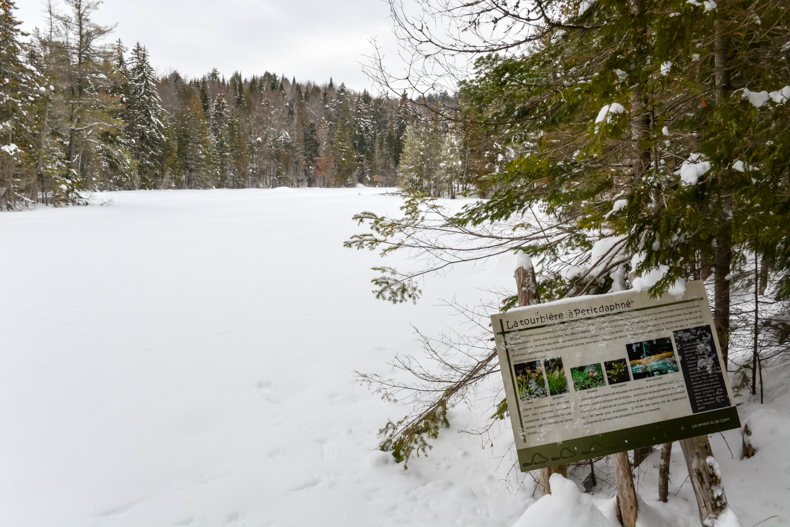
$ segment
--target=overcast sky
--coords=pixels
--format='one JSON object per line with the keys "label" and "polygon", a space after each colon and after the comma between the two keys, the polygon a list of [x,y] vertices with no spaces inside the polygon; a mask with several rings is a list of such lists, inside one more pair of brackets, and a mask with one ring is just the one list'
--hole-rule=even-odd
{"label": "overcast sky", "polygon": [[[129,49],[138,41],[148,49],[151,62],[160,75],[176,70],[185,77],[201,77],[215,67],[227,78],[237,70],[247,77],[268,71],[304,82],[328,83],[330,77],[339,85],[341,81],[356,92],[365,89],[376,91],[362,71],[362,64],[373,51],[372,39],[376,40],[387,56],[394,59],[396,52],[388,6],[383,0],[104,0],[92,19],[100,25],[118,24],[107,42],[120,38]],[[25,31],[30,32],[34,26],[44,27],[45,0],[16,0],[16,15]],[[64,0],[54,0],[52,4],[62,11],[66,11]]]}

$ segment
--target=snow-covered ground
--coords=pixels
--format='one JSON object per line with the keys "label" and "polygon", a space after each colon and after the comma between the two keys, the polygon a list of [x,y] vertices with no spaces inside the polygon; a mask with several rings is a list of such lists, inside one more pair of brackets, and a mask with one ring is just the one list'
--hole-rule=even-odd
{"label": "snow-covered ground", "polygon": [[[559,511],[579,520],[577,525],[612,525],[612,478],[605,463],[597,470],[600,482],[591,496],[580,493],[574,483],[560,484],[552,497],[536,503],[531,476],[514,472],[509,421],[498,423],[484,436],[458,432],[481,424],[495,402],[495,381],[481,391],[479,403],[451,411],[452,428],[441,435],[429,457],[412,460],[408,472],[377,448],[377,431],[389,419],[400,419],[406,410],[382,401],[356,382],[353,370],[387,373],[387,361],[397,353],[421,353],[412,325],[432,336],[457,323],[442,299],[473,305],[490,298],[491,288],[511,287],[513,262],[505,258],[427,279],[424,298],[416,305],[392,305],[372,297],[369,267],[382,263],[375,254],[344,249],[341,242],[360,230],[350,217],[361,210],[396,213],[399,199],[378,189],[127,192],[99,195],[101,205],[0,214],[0,527],[126,526],[131,527],[208,526],[467,526],[562,525]],[[767,374],[768,404],[761,407],[746,399],[740,417],[752,423],[757,457],[741,461],[738,430],[711,437],[729,499],[743,526],[790,526],[790,395],[787,371],[777,369]],[[656,453],[637,470],[643,526],[694,526],[700,524],[679,448],[675,447],[669,504],[656,503]],[[582,467],[570,475],[577,483],[588,475]],[[388,266],[406,261],[406,254],[387,259]]]}

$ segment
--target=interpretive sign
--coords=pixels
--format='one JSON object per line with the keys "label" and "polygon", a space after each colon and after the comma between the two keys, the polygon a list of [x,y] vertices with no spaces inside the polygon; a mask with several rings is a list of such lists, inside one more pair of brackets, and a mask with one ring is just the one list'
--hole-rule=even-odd
{"label": "interpretive sign", "polygon": [[721,355],[705,290],[702,282],[688,282],[683,295],[667,295],[659,299],[651,298],[647,292],[626,292],[576,298],[515,309],[492,317],[494,332],[521,469],[527,471],[739,427],[739,420]]}

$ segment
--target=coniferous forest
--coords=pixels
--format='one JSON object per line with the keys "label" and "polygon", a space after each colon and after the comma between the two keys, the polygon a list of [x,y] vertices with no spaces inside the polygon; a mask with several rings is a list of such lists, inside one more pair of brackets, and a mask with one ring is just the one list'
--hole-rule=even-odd
{"label": "coniferous forest", "polygon": [[[331,79],[320,85],[266,72],[247,77],[237,72],[227,78],[215,69],[199,79],[186,79],[176,71],[158,78],[144,43],[130,45],[112,38],[111,28],[98,25],[92,19],[101,3],[91,0],[65,0],[59,5],[51,4],[47,27],[37,28],[31,36],[21,31],[14,0],[2,0],[0,28],[0,210],[18,209],[38,202],[53,205],[80,204],[85,190],[233,188],[289,186],[339,187],[360,184],[395,185],[398,166],[405,160],[412,168],[409,178],[433,193],[452,193],[468,183],[462,174],[458,141],[454,132],[438,126],[430,111],[421,110],[405,97],[373,97],[366,91],[357,94]],[[436,131],[431,152],[418,152],[417,135]],[[439,105],[439,97],[422,103]]]}

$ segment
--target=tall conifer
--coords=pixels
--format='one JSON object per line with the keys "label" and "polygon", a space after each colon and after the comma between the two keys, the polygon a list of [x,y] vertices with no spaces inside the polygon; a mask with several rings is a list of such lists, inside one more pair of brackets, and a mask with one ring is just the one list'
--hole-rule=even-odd
{"label": "tall conifer", "polygon": [[126,134],[139,176],[140,184],[143,188],[151,188],[159,186],[163,176],[163,150],[165,146],[165,114],[157,88],[157,81],[152,67],[149,61],[147,49],[138,42],[132,49],[129,64],[129,74],[126,92],[124,118],[126,126]]}
{"label": "tall conifer", "polygon": [[19,28],[21,22],[16,19],[14,13],[16,6],[13,0],[0,0],[0,210],[15,208],[20,205],[30,202],[35,184],[35,146],[35,109],[43,89],[40,83],[41,79],[37,71],[27,65],[24,60],[24,47],[20,39],[24,35]]}

